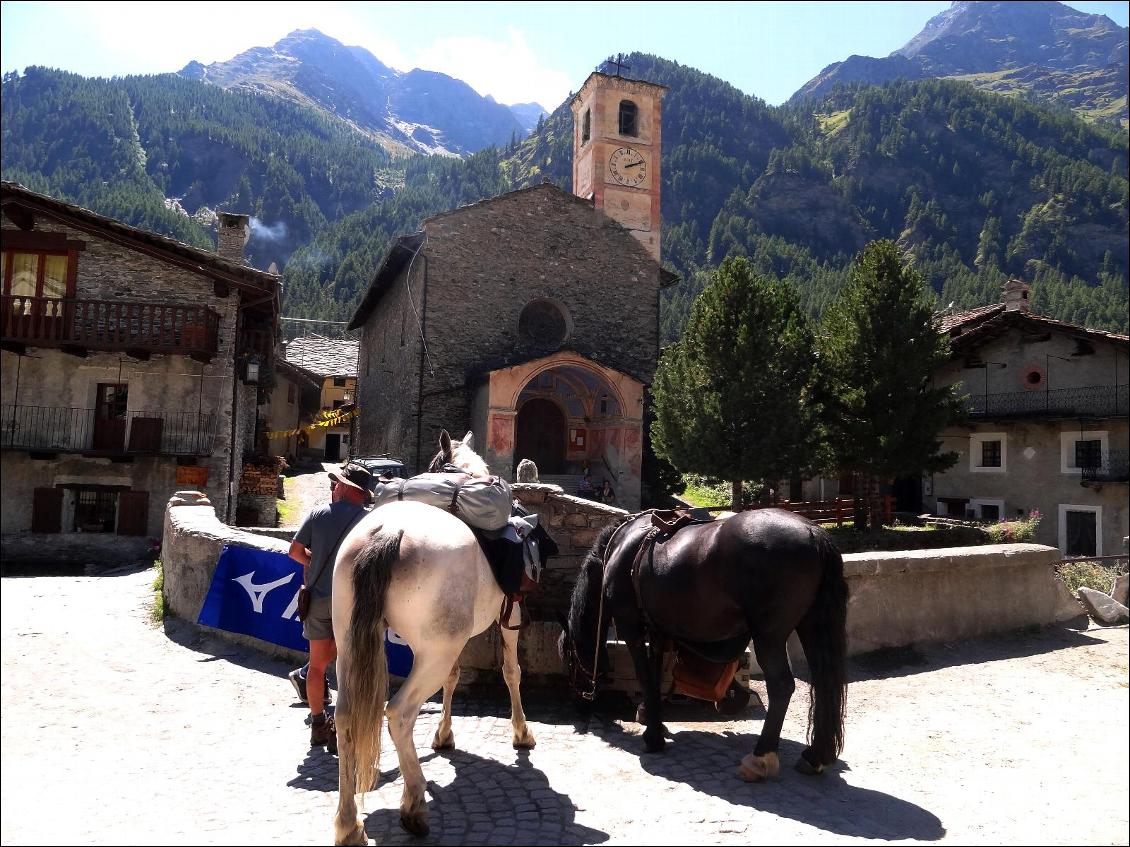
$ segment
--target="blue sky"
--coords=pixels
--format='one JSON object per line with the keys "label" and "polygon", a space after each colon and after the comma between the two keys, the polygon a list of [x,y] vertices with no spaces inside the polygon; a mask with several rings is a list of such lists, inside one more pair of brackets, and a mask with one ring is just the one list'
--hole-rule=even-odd
{"label": "blue sky", "polygon": [[[314,27],[348,45],[363,46],[386,64],[403,71],[417,67],[444,72],[505,103],[537,101],[551,110],[607,55],[639,49],[715,75],[772,104],[780,103],[827,65],[853,54],[884,56],[906,43],[949,2],[790,2],[782,3],[656,2],[492,3],[488,2],[242,3],[230,2],[116,2],[82,3],[4,2],[0,5],[0,67],[5,72],[35,64],[64,69],[92,77],[176,71],[193,58],[206,63],[225,60],[250,47],[271,45],[294,29]],[[1127,26],[1127,2],[1074,2],[1067,4],[1088,13],[1105,14],[1121,26]]]}

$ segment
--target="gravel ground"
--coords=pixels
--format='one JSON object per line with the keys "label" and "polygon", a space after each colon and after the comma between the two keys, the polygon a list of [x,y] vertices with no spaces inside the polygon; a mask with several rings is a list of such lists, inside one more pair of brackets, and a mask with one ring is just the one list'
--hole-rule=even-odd
{"label": "gravel ground", "polygon": [[[738,759],[751,749],[765,712],[750,708],[745,721],[718,721],[700,707],[681,706],[666,716],[672,735],[665,756],[641,756],[637,726],[615,711],[580,721],[558,695],[527,691],[527,713],[539,746],[528,754],[512,750],[504,685],[458,694],[454,724],[458,751],[436,755],[428,747],[438,720],[438,704],[425,704],[415,735],[428,780],[432,833],[425,844],[774,844],[797,843],[1127,844],[1130,752],[1127,628],[1074,632],[1055,629],[889,654],[854,663],[843,762],[821,778],[802,777],[790,768],[803,744],[807,691],[800,683],[785,725],[780,782],[751,786],[736,779]],[[301,709],[285,676],[289,666],[174,620],[155,628],[147,619],[153,572],[123,569],[98,577],[5,577],[2,594],[2,759],[0,838],[4,844],[284,844],[329,842],[336,799],[336,759],[309,747]],[[380,843],[422,843],[399,830],[396,811],[401,785],[386,734],[382,784],[361,806],[369,835]]]}

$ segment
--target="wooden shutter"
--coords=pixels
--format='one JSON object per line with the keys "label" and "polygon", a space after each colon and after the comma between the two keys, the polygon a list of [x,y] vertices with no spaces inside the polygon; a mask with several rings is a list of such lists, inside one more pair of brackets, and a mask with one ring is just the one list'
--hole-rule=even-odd
{"label": "wooden shutter", "polygon": [[129,452],[144,452],[155,453],[160,451],[164,420],[160,418],[134,417],[130,425],[129,446]]}
{"label": "wooden shutter", "polygon": [[122,535],[142,536],[147,534],[148,518],[148,503],[149,493],[145,491],[121,491],[118,496],[118,511],[117,534]]}
{"label": "wooden shutter", "polygon": [[32,532],[41,533],[60,533],[61,527],[63,489],[57,488],[35,488],[33,495]]}

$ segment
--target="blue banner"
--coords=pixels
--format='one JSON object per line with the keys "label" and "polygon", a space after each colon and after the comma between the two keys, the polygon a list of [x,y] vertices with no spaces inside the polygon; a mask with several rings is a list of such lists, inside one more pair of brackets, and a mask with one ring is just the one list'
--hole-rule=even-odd
{"label": "blue banner", "polygon": [[[198,617],[198,623],[227,631],[249,635],[271,643],[301,651],[308,651],[308,644],[302,633],[302,625],[297,616],[297,596],[302,583],[302,566],[286,554],[225,544],[218,561],[212,581]],[[393,630],[386,630],[386,650],[390,674],[407,677],[412,665],[412,654],[407,644]]]}

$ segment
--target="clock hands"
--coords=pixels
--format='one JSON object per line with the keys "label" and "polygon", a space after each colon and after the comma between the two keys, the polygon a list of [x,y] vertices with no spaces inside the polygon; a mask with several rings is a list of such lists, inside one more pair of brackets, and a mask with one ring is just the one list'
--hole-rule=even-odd
{"label": "clock hands", "polygon": [[641,160],[624,165],[622,169],[626,169],[639,166],[644,164],[644,159],[639,159]]}

